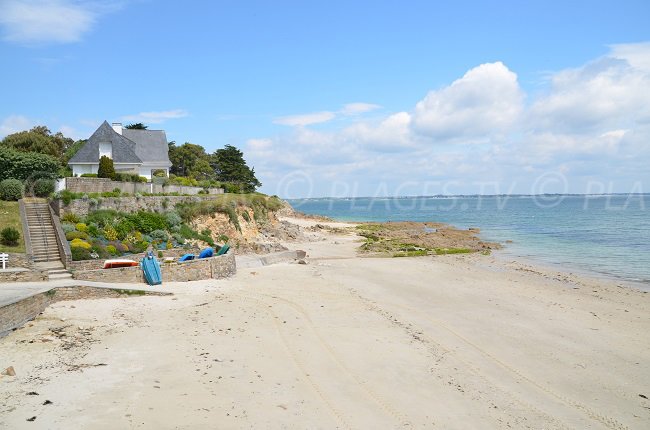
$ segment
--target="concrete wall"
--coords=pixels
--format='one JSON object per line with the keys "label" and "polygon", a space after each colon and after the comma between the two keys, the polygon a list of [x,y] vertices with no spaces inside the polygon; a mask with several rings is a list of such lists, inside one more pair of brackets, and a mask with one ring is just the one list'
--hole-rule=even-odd
{"label": "concrete wall", "polygon": [[216,196],[204,195],[198,196],[154,196],[132,197],[106,198],[97,199],[96,204],[90,199],[77,199],[72,201],[66,207],[60,199],[54,202],[55,210],[61,217],[66,213],[71,212],[81,216],[86,216],[90,211],[94,211],[100,209],[113,209],[119,211],[130,213],[139,211],[162,212],[173,209],[176,204],[181,203],[197,202],[197,201],[214,199]]}
{"label": "concrete wall", "polygon": [[[163,283],[168,282],[180,282],[213,279],[219,279],[232,276],[236,273],[235,253],[230,252],[222,256],[190,261],[181,263],[161,264],[162,279]],[[82,270],[76,270],[73,274],[74,279],[100,282],[115,283],[146,283],[141,267],[127,267],[125,268]]]}
{"label": "concrete wall", "polygon": [[45,292],[34,295],[14,303],[7,304],[0,307],[0,336],[4,335],[11,330],[20,326],[43,312],[48,305],[59,301],[83,299],[113,298],[134,297],[145,295],[171,295],[167,292],[147,291],[136,291],[136,294],[129,290],[83,286],[74,286],[72,287],[58,287]]}
{"label": "concrete wall", "polygon": [[[120,189],[122,193],[127,193],[131,194],[140,193],[150,193],[154,194],[169,193],[175,193],[193,195],[197,195],[204,188],[175,185],[165,185],[153,183],[137,183],[112,181],[107,178],[94,178],[71,177],[65,178],[66,182],[65,188],[72,192],[91,193],[111,192],[116,188]],[[208,188],[208,194],[221,194],[225,191],[221,188]]]}

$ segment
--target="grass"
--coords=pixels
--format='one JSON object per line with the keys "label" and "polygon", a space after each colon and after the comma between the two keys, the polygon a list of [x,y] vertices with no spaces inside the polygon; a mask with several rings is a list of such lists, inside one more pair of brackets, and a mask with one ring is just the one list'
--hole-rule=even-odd
{"label": "grass", "polygon": [[14,202],[0,201],[0,230],[6,227],[14,227],[20,232],[20,236],[17,246],[7,246],[0,243],[0,252],[25,253],[25,246],[21,221],[18,202]]}
{"label": "grass", "polygon": [[135,296],[141,296],[146,294],[146,291],[140,290],[120,289],[114,289],[112,290],[122,295]]}
{"label": "grass", "polygon": [[463,248],[436,248],[435,251],[436,255],[454,254],[472,253],[473,251],[469,249]]}

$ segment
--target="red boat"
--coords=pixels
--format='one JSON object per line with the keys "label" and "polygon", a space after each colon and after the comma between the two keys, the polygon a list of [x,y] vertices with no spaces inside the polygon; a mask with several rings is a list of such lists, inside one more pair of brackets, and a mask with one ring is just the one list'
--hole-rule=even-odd
{"label": "red boat", "polygon": [[105,261],[103,269],[107,269],[112,268],[129,267],[138,266],[138,263],[135,261],[127,259],[111,259]]}

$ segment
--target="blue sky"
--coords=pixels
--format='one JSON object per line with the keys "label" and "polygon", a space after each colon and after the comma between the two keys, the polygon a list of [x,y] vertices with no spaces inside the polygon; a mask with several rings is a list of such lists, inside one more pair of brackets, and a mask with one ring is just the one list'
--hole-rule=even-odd
{"label": "blue sky", "polygon": [[166,129],[169,140],[201,144],[211,151],[229,143],[240,147],[264,184],[263,191],[285,197],[456,193],[650,191],[650,30],[647,24],[650,1],[439,2],[285,1],[233,2],[162,1],[0,0],[0,79],[3,102],[0,106],[0,136],[41,124],[76,138],[88,137],[102,121],[144,122],[152,128]]}

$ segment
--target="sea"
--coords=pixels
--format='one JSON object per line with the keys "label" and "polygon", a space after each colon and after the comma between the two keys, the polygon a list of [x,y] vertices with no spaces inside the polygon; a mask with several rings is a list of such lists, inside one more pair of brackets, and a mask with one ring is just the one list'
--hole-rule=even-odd
{"label": "sea", "polygon": [[309,214],[323,215],[340,221],[373,221],[377,222],[396,221],[444,222],[460,228],[478,227],[484,240],[502,243],[505,248],[498,254],[522,257],[567,271],[583,272],[638,283],[650,288],[650,194],[567,195],[551,194],[552,195],[432,196],[380,198],[316,198],[287,200],[296,210]]}

